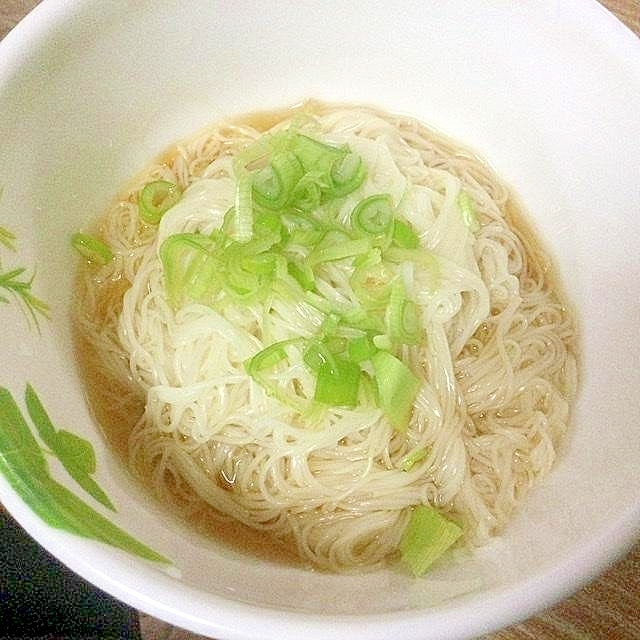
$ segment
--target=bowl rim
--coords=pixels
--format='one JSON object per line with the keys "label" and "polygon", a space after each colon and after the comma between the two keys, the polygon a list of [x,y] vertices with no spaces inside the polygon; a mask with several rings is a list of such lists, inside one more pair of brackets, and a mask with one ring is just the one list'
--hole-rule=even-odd
{"label": "bowl rim", "polygon": [[[7,487],[0,494],[9,497],[5,505],[10,514],[44,547],[95,585],[130,603],[142,611],[165,618],[169,616],[178,624],[202,633],[223,633],[230,638],[245,638],[248,631],[258,628],[275,638],[286,632],[300,631],[304,627],[308,636],[321,638],[342,637],[346,631],[355,638],[382,638],[388,631],[388,625],[391,620],[397,629],[411,637],[414,624],[425,617],[421,610],[358,616],[334,614],[328,615],[287,612],[287,618],[283,620],[282,611],[234,601],[211,595],[210,600],[220,607],[218,622],[202,618],[199,610],[178,611],[114,580],[111,576],[98,572],[89,564],[79,561],[62,536],[52,543],[49,529],[39,521],[19,499],[12,500],[13,491]],[[583,548],[576,549],[550,572],[544,572],[545,581],[538,574],[517,585],[488,591],[473,608],[475,631],[482,629],[490,630],[523,618],[549,605],[585,584],[631,548],[640,535],[640,501],[612,523],[609,528]],[[62,26],[71,15],[85,6],[87,1],[43,0],[0,43],[0,88],[6,78],[17,72],[32,52],[33,45]],[[595,0],[570,0],[568,12],[584,11],[582,27],[596,30],[622,56],[630,56],[630,62],[640,70],[640,39]],[[455,622],[436,612],[435,629],[462,634],[469,633],[467,621],[456,618]],[[367,620],[368,630],[358,630],[361,617]],[[453,609],[468,610],[467,603],[453,604]],[[487,606],[488,600],[502,604],[499,610]],[[239,629],[237,623],[241,617],[244,629]],[[611,538],[617,539],[616,546],[611,548]],[[7,486],[1,477],[0,485]]]}

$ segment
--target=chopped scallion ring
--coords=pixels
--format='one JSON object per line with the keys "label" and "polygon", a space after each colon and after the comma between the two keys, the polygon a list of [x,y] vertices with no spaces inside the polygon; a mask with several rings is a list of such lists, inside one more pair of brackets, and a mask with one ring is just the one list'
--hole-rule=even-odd
{"label": "chopped scallion ring", "polygon": [[113,257],[113,253],[109,247],[103,242],[92,236],[79,232],[72,234],[71,240],[71,244],[76,251],[90,262],[101,265],[106,265]]}
{"label": "chopped scallion ring", "polygon": [[[180,233],[168,236],[159,247],[168,301],[175,308],[188,301],[217,307],[238,302],[257,303],[282,296],[298,298],[317,315],[324,316],[316,334],[268,345],[247,362],[247,372],[268,394],[305,413],[313,403],[350,407],[365,400],[375,403],[396,431],[406,432],[421,381],[397,355],[404,345],[418,345],[422,341],[419,306],[407,296],[404,272],[409,261],[411,268],[431,271],[436,259],[420,248],[417,234],[408,222],[397,218],[390,193],[354,196],[355,206],[344,197],[359,189],[368,173],[362,157],[345,146],[331,145],[288,129],[258,139],[238,156],[234,168],[236,182],[235,199],[225,215],[221,227],[209,233]],[[147,222],[159,222],[163,213],[181,196],[176,186],[163,180],[146,185],[140,194],[140,205]],[[278,371],[294,365],[299,357],[316,382],[313,399],[278,382]],[[349,282],[352,298],[327,295],[327,283],[333,277]],[[359,391],[363,379],[369,386],[369,393]]]}
{"label": "chopped scallion ring", "polygon": [[335,161],[331,169],[331,173],[332,187],[331,192],[334,197],[343,197],[356,190],[362,183],[366,176],[366,167],[359,154],[349,152]]}
{"label": "chopped scallion ring", "polygon": [[283,208],[290,200],[294,189],[304,174],[303,168],[297,157],[291,151],[284,151],[273,154],[269,164],[253,174],[253,197],[258,204],[268,209],[275,210]]}
{"label": "chopped scallion ring", "polygon": [[163,214],[180,200],[182,193],[179,187],[175,184],[168,181],[158,180],[145,185],[139,193],[138,202],[139,216],[146,222],[150,224],[158,224]]}
{"label": "chopped scallion ring", "polygon": [[416,249],[419,245],[419,239],[417,234],[409,224],[399,219],[395,219],[393,225],[392,237],[394,242],[398,247],[408,249]]}
{"label": "chopped scallion ring", "polygon": [[393,222],[393,206],[389,194],[377,194],[368,197],[360,201],[354,209],[351,215],[351,223],[354,230],[367,234],[376,236],[386,234],[390,229]]}

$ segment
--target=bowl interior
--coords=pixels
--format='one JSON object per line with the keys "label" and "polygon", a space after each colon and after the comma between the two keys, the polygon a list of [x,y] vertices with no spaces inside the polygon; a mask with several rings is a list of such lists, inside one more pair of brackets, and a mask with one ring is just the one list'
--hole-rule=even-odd
{"label": "bowl interior", "polygon": [[[0,111],[3,115],[0,223],[16,233],[19,261],[36,268],[35,290],[51,307],[52,319],[35,332],[16,309],[0,307],[1,321],[15,337],[0,347],[5,368],[1,381],[21,401],[26,382],[34,386],[52,417],[92,442],[98,458],[97,477],[117,508],[113,521],[173,561],[169,568],[45,526],[0,478],[0,498],[39,541],[79,573],[133,605],[201,633],[240,638],[260,635],[275,638],[283,624],[304,625],[308,637],[330,637],[347,629],[356,637],[382,637],[386,622],[407,626],[407,637],[435,637],[445,629],[454,636],[481,632],[525,615],[576,587],[623,550],[638,535],[640,482],[640,413],[636,395],[640,385],[638,281],[640,260],[634,246],[640,230],[640,150],[640,119],[633,107],[640,76],[640,47],[611,18],[589,2],[539,3],[525,7],[492,2],[416,2],[376,4],[305,2],[303,11],[295,3],[239,0],[231,5],[204,1],[143,3],[46,1],[3,42],[0,52]],[[122,183],[167,145],[222,117],[291,105],[310,97],[335,102],[362,102],[417,117],[482,153],[516,192],[554,258],[563,283],[578,310],[582,336],[581,389],[572,434],[553,474],[531,497],[503,535],[472,556],[456,558],[422,581],[411,580],[391,569],[364,576],[330,576],[252,558],[196,536],[146,499],[102,440],[84,400],[75,363],[69,322],[75,262],[68,236],[97,217]],[[371,614],[369,629],[358,628],[352,617]],[[281,610],[289,612],[286,623],[277,618]],[[450,593],[470,592],[451,601]]]}

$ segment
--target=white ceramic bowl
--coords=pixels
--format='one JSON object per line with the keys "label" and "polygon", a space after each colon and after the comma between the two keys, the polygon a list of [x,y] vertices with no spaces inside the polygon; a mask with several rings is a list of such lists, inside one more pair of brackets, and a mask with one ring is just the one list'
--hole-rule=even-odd
{"label": "white ceramic bowl", "polygon": [[[573,0],[511,3],[488,0],[341,2],[162,0],[153,1],[46,0],[0,44],[0,224],[15,233],[16,254],[2,250],[3,265],[35,268],[34,292],[51,306],[51,320],[41,322],[39,334],[14,304],[1,304],[0,382],[25,414],[25,387],[30,382],[54,423],[92,442],[97,456],[96,479],[117,506],[115,514],[86,498],[96,511],[172,561],[169,567],[47,525],[0,474],[0,500],[42,545],[89,581],[139,609],[196,632],[226,639],[335,638],[462,638],[486,632],[529,615],[569,593],[605,567],[637,538],[640,524],[640,250],[640,42],[592,0]],[[387,570],[364,576],[334,576],[274,565],[215,546],[168,522],[129,482],[98,433],[84,399],[74,361],[69,323],[73,262],[68,235],[100,212],[122,182],[168,144],[223,116],[293,104],[307,97],[372,104],[418,117],[481,152],[516,191],[554,255],[567,288],[578,309],[582,331],[582,386],[570,442],[555,470],[501,537],[456,568],[416,581]],[[448,581],[481,579],[481,587],[460,598],[446,599]],[[51,477],[80,496],[82,492],[51,456],[47,456]]]}

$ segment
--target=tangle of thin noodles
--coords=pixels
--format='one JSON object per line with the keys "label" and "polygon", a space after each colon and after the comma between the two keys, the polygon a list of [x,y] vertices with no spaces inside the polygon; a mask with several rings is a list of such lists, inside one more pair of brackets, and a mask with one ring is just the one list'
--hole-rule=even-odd
{"label": "tangle of thin noodles", "polygon": [[[568,424],[570,406],[576,391],[575,330],[573,315],[551,282],[546,261],[510,208],[509,194],[486,164],[416,121],[362,108],[309,106],[292,116],[301,130],[333,142],[346,142],[368,160],[373,192],[383,189],[418,233],[423,247],[437,257],[440,267],[436,287],[419,273],[406,272],[421,310],[426,340],[402,354],[424,376],[407,434],[395,433],[376,407],[330,408],[315,424],[303,425],[293,410],[266,394],[245,372],[244,361],[272,341],[312,334],[322,320],[317,310],[301,301],[277,302],[267,316],[258,304],[218,311],[194,302],[174,311],[167,302],[157,247],[165,236],[184,231],[208,232],[219,226],[234,190],[232,156],[264,133],[249,124],[220,123],[178,147],[137,176],[101,222],[100,235],[115,250],[116,258],[103,269],[84,268],[79,279],[78,331],[96,400],[107,409],[97,413],[107,422],[119,424],[134,469],[149,482],[160,498],[194,515],[207,507],[294,546],[301,557],[332,571],[378,566],[394,553],[412,505],[430,502],[463,525],[466,542],[479,545],[502,528],[530,488],[549,472]],[[137,217],[136,195],[142,184],[154,179],[169,179],[187,190],[183,200],[165,215],[158,229],[144,225]],[[474,235],[463,226],[455,202],[462,189],[472,198],[481,227]],[[294,356],[281,381],[308,390],[313,380]],[[341,298],[353,295],[329,266],[319,286]],[[426,454],[406,471],[402,463],[416,450]],[[289,114],[275,129],[290,125]]]}

